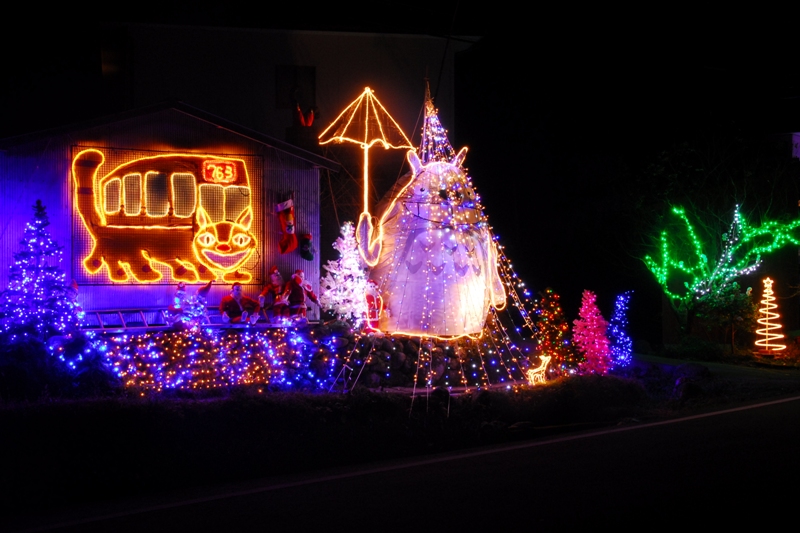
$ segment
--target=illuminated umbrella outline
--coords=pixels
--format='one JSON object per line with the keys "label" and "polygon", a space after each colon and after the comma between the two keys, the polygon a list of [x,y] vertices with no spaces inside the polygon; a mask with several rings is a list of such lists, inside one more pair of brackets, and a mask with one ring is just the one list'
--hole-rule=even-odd
{"label": "illuminated umbrella outline", "polygon": [[368,199],[369,183],[368,179],[369,149],[376,144],[380,144],[386,149],[414,148],[409,140],[396,122],[389,114],[375,96],[370,88],[366,87],[361,95],[342,111],[339,115],[319,136],[320,145],[331,143],[352,142],[360,145],[364,151],[364,210],[362,214],[368,214]]}

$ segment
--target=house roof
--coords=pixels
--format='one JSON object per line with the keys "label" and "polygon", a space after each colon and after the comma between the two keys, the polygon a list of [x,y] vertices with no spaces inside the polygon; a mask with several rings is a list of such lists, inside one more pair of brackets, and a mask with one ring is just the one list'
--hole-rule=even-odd
{"label": "house roof", "polygon": [[45,138],[78,130],[90,128],[169,110],[175,111],[226,130],[243,137],[251,141],[265,145],[306,161],[315,166],[337,172],[341,169],[341,164],[293,145],[227,120],[179,101],[169,101],[111,115],[104,116],[77,123],[8,138],[0,139],[0,150],[6,150]]}

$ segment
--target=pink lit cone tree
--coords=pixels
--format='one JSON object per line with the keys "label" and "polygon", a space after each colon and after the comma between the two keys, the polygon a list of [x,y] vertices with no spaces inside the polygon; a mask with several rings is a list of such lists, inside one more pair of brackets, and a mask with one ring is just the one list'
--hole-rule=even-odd
{"label": "pink lit cone tree", "polygon": [[573,338],[578,350],[585,356],[585,361],[579,365],[582,373],[606,374],[611,366],[611,355],[610,344],[607,334],[608,323],[602,316],[596,304],[596,296],[592,291],[584,290],[579,314],[579,318],[573,322]]}

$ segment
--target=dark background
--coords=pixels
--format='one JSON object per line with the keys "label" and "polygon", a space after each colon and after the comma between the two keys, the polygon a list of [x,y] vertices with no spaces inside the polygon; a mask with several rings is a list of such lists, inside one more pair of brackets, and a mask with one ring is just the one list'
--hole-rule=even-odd
{"label": "dark background", "polygon": [[747,13],[737,22],[712,16],[700,21],[695,13],[649,14],[541,10],[519,11],[502,2],[478,8],[451,1],[450,5],[416,6],[398,2],[356,2],[343,6],[264,5],[256,8],[229,3],[207,8],[189,2],[112,6],[121,13],[69,6],[34,10],[19,15],[3,36],[5,70],[0,97],[0,138],[75,122],[126,109],[129,101],[124,77],[103,76],[99,43],[104,39],[103,22],[131,22],[252,28],[385,32],[483,36],[480,42],[456,56],[456,120],[448,127],[454,147],[470,146],[466,164],[482,197],[489,219],[517,270],[533,292],[550,286],[561,293],[568,318],[575,318],[583,289],[593,290],[607,319],[616,294],[633,288],[631,323],[635,337],[661,342],[661,293],[632,244],[631,226],[626,192],[661,151],[707,130],[731,129],[761,135],[788,133],[800,127],[800,80],[788,32],[779,28],[780,13],[762,23]]}

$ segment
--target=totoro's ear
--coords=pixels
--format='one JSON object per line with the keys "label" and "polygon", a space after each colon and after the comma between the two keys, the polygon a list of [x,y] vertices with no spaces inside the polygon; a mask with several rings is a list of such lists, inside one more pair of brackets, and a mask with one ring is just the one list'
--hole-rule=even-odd
{"label": "totoro's ear", "polygon": [[196,211],[197,215],[197,222],[200,228],[212,224],[212,221],[210,217],[203,207],[198,206]]}
{"label": "totoro's ear", "polygon": [[465,159],[468,149],[468,147],[464,146],[454,158],[451,162],[454,166],[460,167]]}
{"label": "totoro's ear", "polygon": [[237,220],[236,223],[248,229],[249,229],[252,223],[252,209],[248,206],[240,215]]}
{"label": "totoro's ear", "polygon": [[415,174],[419,174],[422,167],[422,163],[417,155],[415,150],[409,150],[407,154],[407,158],[413,169]]}

